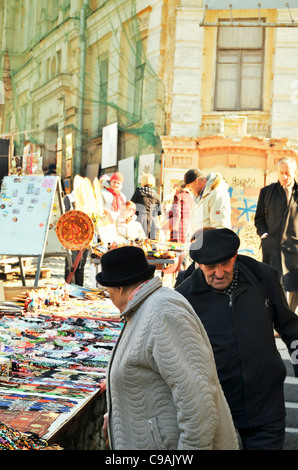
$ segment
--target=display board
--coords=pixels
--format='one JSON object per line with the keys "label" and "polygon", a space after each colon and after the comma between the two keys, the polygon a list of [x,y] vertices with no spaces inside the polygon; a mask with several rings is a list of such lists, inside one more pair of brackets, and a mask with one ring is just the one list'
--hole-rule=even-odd
{"label": "display board", "polygon": [[127,200],[131,200],[130,199],[134,193],[134,162],[135,158],[133,156],[122,160],[119,160],[118,165],[119,172],[123,175],[124,180],[123,182],[123,186],[121,191],[125,194]]}
{"label": "display board", "polygon": [[41,264],[46,250],[48,256],[57,256],[66,255],[69,260],[71,256],[65,250],[59,242],[55,234],[55,225],[63,211],[60,180],[57,176],[30,175],[24,176],[18,176],[14,175],[4,177],[1,189],[0,198],[0,255],[18,256],[20,260],[21,273],[24,286],[25,285],[21,260],[22,257],[39,257],[35,280],[35,285],[37,285],[40,273]]}
{"label": "display board", "polygon": [[117,122],[110,125],[103,127],[102,136],[102,155],[101,168],[103,169],[108,168],[117,164],[117,155],[118,133],[118,124]]}
{"label": "display board", "polygon": [[12,176],[8,176],[4,178],[1,190],[0,199],[0,251],[2,255],[11,255],[38,256],[42,254],[44,249],[48,227],[56,189],[56,176],[47,176],[49,177],[31,175],[22,177]]}

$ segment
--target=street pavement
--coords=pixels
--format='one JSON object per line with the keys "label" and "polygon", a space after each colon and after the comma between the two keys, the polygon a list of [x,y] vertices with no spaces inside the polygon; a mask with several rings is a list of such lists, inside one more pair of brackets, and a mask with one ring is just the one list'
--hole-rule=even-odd
{"label": "street pavement", "polygon": [[277,346],[286,366],[287,370],[287,376],[285,382],[284,388],[286,408],[286,437],[284,449],[287,450],[298,450],[298,378],[294,377],[294,373],[293,368],[291,361],[290,356],[285,345],[281,339],[277,338],[276,340]]}
{"label": "street pavement", "polygon": [[[286,420],[286,438],[284,450],[298,450],[298,378],[294,377],[293,369],[289,355],[285,345],[280,338],[276,338],[276,343],[279,351],[283,359],[287,369],[287,375],[284,388],[285,394],[285,400],[287,413]],[[64,273],[65,257],[57,258],[45,258],[42,267],[50,270],[51,278],[41,278],[37,287],[54,286],[64,283]],[[95,275],[94,270],[91,265],[90,258],[88,257],[84,273],[84,287],[95,287]],[[9,281],[2,279],[5,286],[23,286],[20,277],[16,277],[13,281]],[[172,287],[172,273],[164,276],[163,281],[163,285]],[[30,289],[34,286],[34,276],[26,279],[26,287]],[[156,273],[160,276],[160,271]],[[272,374],[272,371],[267,372]]]}

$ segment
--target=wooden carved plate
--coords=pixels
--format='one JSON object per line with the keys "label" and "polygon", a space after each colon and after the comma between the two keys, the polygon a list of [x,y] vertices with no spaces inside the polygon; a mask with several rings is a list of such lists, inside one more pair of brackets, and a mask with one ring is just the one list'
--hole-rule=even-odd
{"label": "wooden carved plate", "polygon": [[81,211],[77,210],[72,210],[63,214],[59,219],[57,223],[56,230],[56,234],[59,241],[65,248],[75,251],[84,249],[89,245],[93,238],[95,231],[94,225],[92,219],[85,213]]}

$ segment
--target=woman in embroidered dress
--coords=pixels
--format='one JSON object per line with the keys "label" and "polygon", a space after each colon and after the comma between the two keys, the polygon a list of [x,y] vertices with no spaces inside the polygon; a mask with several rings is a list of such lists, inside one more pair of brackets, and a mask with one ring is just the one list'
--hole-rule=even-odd
{"label": "woman in embroidered dress", "polygon": [[104,209],[111,214],[114,221],[118,218],[121,206],[126,203],[126,197],[121,191],[123,184],[123,176],[120,172],[115,172],[111,177],[108,185],[102,188],[102,194]]}
{"label": "woman in embroidered dress", "polygon": [[130,201],[126,201],[125,205],[122,206],[117,223],[117,234],[129,240],[134,240],[138,239],[141,240],[146,238],[146,236],[142,226],[136,219],[136,206],[134,202]]}

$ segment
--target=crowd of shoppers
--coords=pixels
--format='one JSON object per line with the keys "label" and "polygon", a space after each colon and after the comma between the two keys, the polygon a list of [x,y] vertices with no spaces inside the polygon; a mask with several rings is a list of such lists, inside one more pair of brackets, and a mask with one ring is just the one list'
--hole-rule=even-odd
{"label": "crowd of shoppers", "polygon": [[[238,253],[240,238],[231,228],[231,210],[228,186],[219,173],[205,175],[198,169],[189,169],[175,189],[167,214],[163,212],[162,203],[154,188],[156,179],[151,175],[143,175],[141,183],[128,202],[121,193],[123,178],[119,173],[113,175],[108,184],[112,187],[117,180],[117,187],[104,189],[113,196],[104,199],[106,211],[113,211],[113,219],[118,221],[118,230],[128,239],[159,239],[161,232],[168,230],[167,240],[184,243],[191,262],[174,289],[163,285],[159,276],[154,276],[154,266],[148,264],[144,251],[137,246],[125,246],[108,251],[101,259],[101,271],[96,277],[98,283],[108,289],[111,300],[120,311],[124,322],[124,327],[113,351],[107,374],[107,413],[105,417],[104,431],[108,436],[110,448],[114,450],[141,450],[238,449],[239,445],[246,450],[282,450],[285,437],[285,405],[283,387],[287,371],[276,347],[275,332],[281,337],[291,355],[298,341],[298,317],[295,313],[297,281],[296,217],[298,192],[295,180],[296,162],[286,158],[278,163],[278,182],[261,190],[255,219],[257,231],[262,241],[264,263]],[[294,374],[298,377],[298,366],[294,363]]]}

